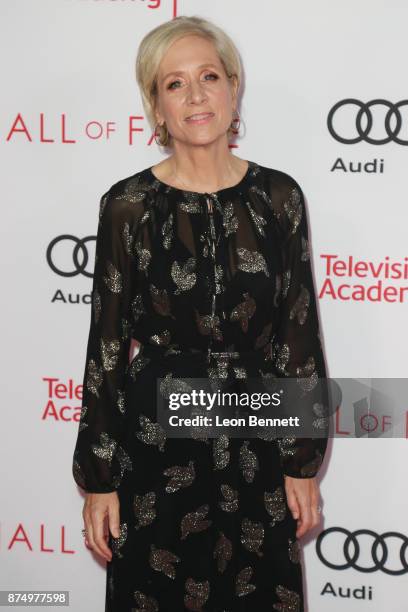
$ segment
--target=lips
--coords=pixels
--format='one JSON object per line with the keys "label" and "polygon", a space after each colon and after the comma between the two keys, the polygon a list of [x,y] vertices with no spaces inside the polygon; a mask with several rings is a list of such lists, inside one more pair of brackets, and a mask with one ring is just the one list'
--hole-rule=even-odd
{"label": "lips", "polygon": [[194,114],[186,118],[187,122],[189,120],[200,120],[208,118],[214,115],[215,114],[210,112],[206,112],[204,113],[200,113]]}

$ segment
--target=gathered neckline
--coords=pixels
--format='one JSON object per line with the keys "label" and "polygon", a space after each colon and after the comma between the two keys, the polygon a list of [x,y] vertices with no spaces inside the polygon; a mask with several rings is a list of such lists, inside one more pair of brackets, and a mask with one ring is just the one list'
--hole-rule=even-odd
{"label": "gathered neckline", "polygon": [[179,188],[169,184],[163,181],[156,176],[152,170],[152,166],[147,168],[148,171],[153,179],[158,183],[165,187],[170,191],[171,190],[176,192],[185,193],[201,196],[208,195],[217,195],[231,190],[235,190],[241,186],[245,182],[248,177],[253,165],[250,160],[246,160],[248,165],[247,169],[242,177],[236,184],[211,192],[200,192]]}

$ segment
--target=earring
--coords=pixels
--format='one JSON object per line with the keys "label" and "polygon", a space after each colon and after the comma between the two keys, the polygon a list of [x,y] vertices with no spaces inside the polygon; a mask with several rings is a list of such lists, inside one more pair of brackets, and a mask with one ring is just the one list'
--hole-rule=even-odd
{"label": "earring", "polygon": [[[154,132],[154,137],[155,141],[158,146],[167,146],[169,141],[169,133],[167,129],[167,127],[165,123],[161,124],[163,125],[157,124],[156,124]],[[161,132],[163,128],[165,132],[164,137]],[[159,140],[156,139],[159,134]],[[159,131],[156,129],[159,128]]]}
{"label": "earring", "polygon": [[[161,126],[159,123],[157,123],[154,130],[154,137],[155,141],[158,146],[161,146],[160,130]],[[159,141],[157,140],[157,136],[159,136]]]}
{"label": "earring", "polygon": [[[238,109],[236,109],[237,116],[234,118],[233,119],[230,125],[230,127],[231,131],[235,134],[238,134],[241,120],[240,119],[240,115]],[[237,122],[238,120],[238,125],[235,126],[234,123]]]}

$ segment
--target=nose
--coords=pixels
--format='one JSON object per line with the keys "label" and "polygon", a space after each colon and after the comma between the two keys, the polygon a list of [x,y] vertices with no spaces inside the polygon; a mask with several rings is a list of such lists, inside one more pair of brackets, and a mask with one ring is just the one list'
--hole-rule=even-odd
{"label": "nose", "polygon": [[190,85],[189,92],[188,100],[190,103],[201,104],[206,98],[206,94],[204,89],[200,80],[192,80]]}

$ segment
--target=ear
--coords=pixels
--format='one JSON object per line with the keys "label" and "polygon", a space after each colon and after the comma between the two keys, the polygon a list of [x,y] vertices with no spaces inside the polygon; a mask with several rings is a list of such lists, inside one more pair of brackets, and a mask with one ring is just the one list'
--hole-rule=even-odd
{"label": "ear", "polygon": [[157,98],[156,99],[153,105],[153,111],[156,122],[156,123],[160,124],[160,125],[164,123],[164,119],[160,112],[158,103]]}
{"label": "ear", "polygon": [[162,117],[156,113],[155,112],[155,116],[156,126],[157,124],[162,125],[164,122]]}
{"label": "ear", "polygon": [[234,104],[237,102],[238,86],[238,79],[236,75],[232,75],[231,78],[231,90],[232,100]]}

